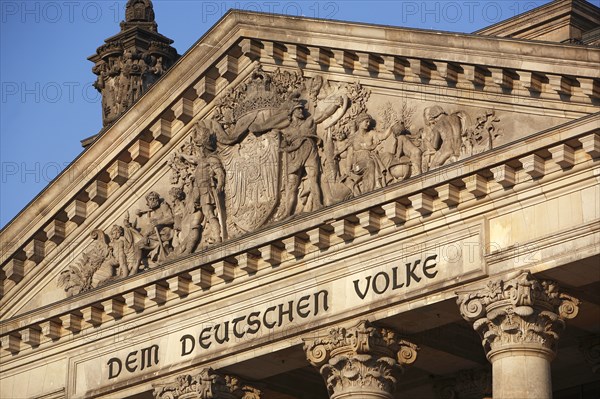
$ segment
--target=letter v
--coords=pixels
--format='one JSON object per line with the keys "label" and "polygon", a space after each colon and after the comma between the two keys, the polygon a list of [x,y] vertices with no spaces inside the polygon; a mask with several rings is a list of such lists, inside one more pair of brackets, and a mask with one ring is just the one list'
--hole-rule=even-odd
{"label": "letter v", "polygon": [[366,279],[366,285],[364,293],[361,293],[359,286],[359,284],[358,284],[360,280],[355,280],[353,281],[356,293],[361,298],[359,299],[364,299],[369,290],[370,284],[371,276],[368,276]]}

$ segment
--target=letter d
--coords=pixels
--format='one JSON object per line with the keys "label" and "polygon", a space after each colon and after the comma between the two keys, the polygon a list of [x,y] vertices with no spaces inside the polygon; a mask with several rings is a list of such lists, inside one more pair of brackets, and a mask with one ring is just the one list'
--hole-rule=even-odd
{"label": "letter d", "polygon": [[[193,351],[195,347],[195,341],[194,337],[188,334],[182,336],[180,340],[182,347],[181,356],[185,356],[191,354]],[[187,342],[191,342],[191,346],[189,350],[187,350]]]}
{"label": "letter d", "polygon": [[[112,379],[118,377],[120,373],[122,368],[122,364],[120,360],[117,358],[112,358],[108,361],[107,365],[109,366],[109,379]],[[117,369],[116,373],[115,374],[115,370],[113,367],[116,363]]]}

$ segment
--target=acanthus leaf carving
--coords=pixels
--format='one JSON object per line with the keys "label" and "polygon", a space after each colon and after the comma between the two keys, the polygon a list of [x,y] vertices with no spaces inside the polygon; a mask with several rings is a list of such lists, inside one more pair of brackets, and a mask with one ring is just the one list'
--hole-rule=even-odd
{"label": "acanthus leaf carving", "polygon": [[102,230],[93,230],[90,235],[93,242],[75,263],[65,270],[60,273],[58,280],[58,285],[63,287],[68,296],[73,296],[93,288],[93,281],[94,275],[101,267],[111,255],[108,238]]}
{"label": "acanthus leaf carving", "polygon": [[204,368],[195,374],[185,374],[179,375],[173,383],[161,384],[154,387],[154,395],[155,399],[260,399],[261,395],[261,391],[245,383],[235,376],[219,373],[210,368]]}
{"label": "acanthus leaf carving", "polygon": [[324,379],[331,397],[334,398],[341,394],[354,391],[369,390],[391,398],[395,388],[396,381],[395,372],[413,363],[416,359],[418,347],[414,344],[402,339],[392,330],[376,327],[365,321],[361,321],[356,327],[346,329],[342,327],[332,328],[327,335],[315,339],[305,340],[304,348],[308,360],[313,366],[318,368]]}
{"label": "acanthus leaf carving", "polygon": [[464,319],[473,323],[473,327],[481,336],[484,349],[488,353],[516,345],[531,345],[542,348],[552,353],[556,350],[559,335],[565,326],[565,320],[573,318],[577,315],[579,300],[561,292],[556,283],[549,281],[540,281],[536,279],[528,272],[520,272],[505,279],[491,280],[482,289],[459,292],[457,302]]}

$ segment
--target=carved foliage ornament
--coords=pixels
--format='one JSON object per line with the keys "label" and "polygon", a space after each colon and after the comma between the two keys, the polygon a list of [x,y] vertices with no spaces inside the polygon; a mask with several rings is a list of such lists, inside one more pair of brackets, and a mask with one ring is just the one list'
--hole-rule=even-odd
{"label": "carved foliage ornament", "polygon": [[121,32],[117,35],[107,39],[105,44],[99,47],[95,55],[89,58],[95,64],[92,70],[98,77],[93,86],[102,94],[102,113],[104,125],[112,123],[136,102],[164,73],[179,57],[176,50],[171,46],[172,40],[158,34],[152,2],[148,0],[129,0],[126,5],[125,14],[126,20],[121,22]]}
{"label": "carved foliage ornament", "polygon": [[[198,121],[190,131],[188,140],[175,150],[168,162],[171,173],[170,187],[163,191],[152,191],[146,194],[146,208],[127,211],[122,223],[114,225],[109,234],[96,229],[92,247],[62,274],[59,283],[70,296],[88,290],[115,278],[128,276],[161,263],[254,231],[268,224],[285,220],[397,182],[490,147],[500,131],[494,125],[498,120],[492,111],[484,111],[472,125],[466,112],[448,113],[438,105],[424,108],[423,121],[416,121],[416,108],[403,99],[396,104],[389,102],[380,108],[378,121],[367,112],[370,91],[357,82],[347,83],[330,81],[321,76],[305,77],[301,71],[276,70],[267,73],[259,65],[248,79],[215,100],[213,118]],[[126,63],[131,64],[130,72],[142,76],[151,65],[132,53],[122,53],[120,45],[108,43],[101,53],[118,59],[111,64],[99,61],[97,73],[121,80]],[[125,86],[115,83],[115,96]],[[424,128],[412,129],[418,122]]]}
{"label": "carved foliage ornament", "polygon": [[484,349],[488,352],[516,345],[531,345],[555,352],[560,332],[564,329],[566,319],[574,318],[577,314],[580,301],[573,297],[559,291],[557,284],[551,281],[540,281],[534,278],[529,272],[523,271],[506,279],[490,280],[486,286],[479,290],[459,292],[457,302],[460,308],[461,315],[468,321],[473,323],[473,327],[481,336]]}
{"label": "carved foliage ornament", "polygon": [[473,369],[471,370],[464,370],[459,372],[452,378],[445,379],[435,383],[434,388],[437,398],[442,399],[471,399],[492,398],[492,374],[490,369]]}
{"label": "carved foliage ornament", "polygon": [[257,389],[247,385],[238,378],[234,376],[224,375],[216,372],[210,368],[204,368],[194,375],[186,374],[178,376],[174,383],[156,386],[154,390],[154,395],[155,399],[260,399],[262,393]]}
{"label": "carved foliage ornament", "polygon": [[312,340],[305,340],[304,348],[310,363],[319,369],[326,383],[328,391],[332,397],[355,390],[369,390],[386,394],[392,394],[395,389],[396,378],[394,376],[394,369],[402,370],[402,368],[413,363],[416,359],[418,347],[410,342],[400,339],[394,331],[372,326],[368,321],[362,321],[354,328],[332,328],[328,335]]}

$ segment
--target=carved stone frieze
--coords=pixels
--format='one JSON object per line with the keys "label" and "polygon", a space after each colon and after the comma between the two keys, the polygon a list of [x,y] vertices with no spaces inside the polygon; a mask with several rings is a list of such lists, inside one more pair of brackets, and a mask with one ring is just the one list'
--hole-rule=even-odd
{"label": "carved stone frieze", "polygon": [[356,393],[361,397],[381,397],[392,398],[396,382],[395,371],[400,370],[416,361],[418,347],[414,344],[399,338],[398,334],[394,331],[373,326],[368,322],[362,321],[355,328],[332,328],[328,335],[314,339],[306,340],[304,346],[309,362],[320,371],[325,381],[331,398],[342,397],[347,394]]}
{"label": "carved stone frieze", "polygon": [[[99,286],[116,278],[132,275],[143,269],[151,267],[166,259],[174,254],[173,241],[177,233],[175,216],[171,207],[157,192],[150,192],[145,196],[147,208],[135,210],[136,218],[131,222],[128,211],[125,215],[122,226],[116,224],[112,226],[108,236],[104,231],[97,229],[91,233],[93,243],[76,262],[63,271],[59,277],[58,284],[64,288],[68,297]],[[174,199],[174,206],[178,205]]]}
{"label": "carved stone frieze", "polygon": [[462,317],[473,324],[473,328],[481,335],[483,346],[489,358],[495,353],[503,349],[520,348],[528,348],[545,352],[551,357],[555,354],[560,332],[565,328],[565,320],[574,318],[578,312],[579,300],[560,291],[555,282],[535,279],[529,272],[524,271],[504,279],[492,280],[482,289],[459,292],[457,301]]}
{"label": "carved stone frieze", "polygon": [[261,395],[261,391],[246,384],[237,377],[219,373],[210,368],[203,368],[195,375],[186,374],[178,376],[173,383],[155,386],[154,391],[154,395],[155,399],[260,399]]}
{"label": "carved stone frieze", "polygon": [[[285,220],[392,184],[444,164],[491,148],[500,131],[495,124],[500,120],[488,109],[474,119],[463,111],[448,113],[438,105],[424,107],[423,119],[418,118],[417,107],[402,99],[395,103],[388,101],[381,107],[370,105],[371,92],[359,83],[336,82],[319,75],[307,78],[301,71],[277,70],[268,73],[258,66],[246,80],[217,98],[211,117],[196,122],[189,133],[189,138],[172,153],[168,163],[171,173],[170,180],[146,195],[146,209],[130,209],[126,213],[136,217],[114,226],[110,241],[102,234],[77,262],[64,271],[59,281],[69,295],[88,290],[114,278],[131,275],[170,259],[189,254],[256,230],[268,224]],[[109,43],[104,51],[112,55],[119,47]],[[377,119],[369,113],[369,108],[378,109]]]}

